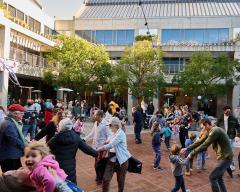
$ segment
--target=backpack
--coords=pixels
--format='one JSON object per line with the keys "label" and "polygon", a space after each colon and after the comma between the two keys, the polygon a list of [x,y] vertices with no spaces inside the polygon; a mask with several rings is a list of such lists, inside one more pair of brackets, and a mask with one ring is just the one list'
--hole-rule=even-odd
{"label": "backpack", "polygon": [[159,124],[162,128],[166,126],[166,122],[162,115],[157,115],[157,117],[155,121],[158,123],[159,123]]}

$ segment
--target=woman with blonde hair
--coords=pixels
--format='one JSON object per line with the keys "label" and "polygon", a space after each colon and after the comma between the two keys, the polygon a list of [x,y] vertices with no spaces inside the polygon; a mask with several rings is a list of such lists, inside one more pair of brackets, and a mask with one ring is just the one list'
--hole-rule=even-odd
{"label": "woman with blonde hair", "polygon": [[46,136],[46,142],[48,142],[55,134],[56,131],[57,133],[57,129],[59,122],[63,119],[63,115],[62,111],[58,111],[53,117],[49,123],[48,123],[46,127],[41,130],[35,137],[35,141],[36,139],[37,141],[41,139],[45,136]]}

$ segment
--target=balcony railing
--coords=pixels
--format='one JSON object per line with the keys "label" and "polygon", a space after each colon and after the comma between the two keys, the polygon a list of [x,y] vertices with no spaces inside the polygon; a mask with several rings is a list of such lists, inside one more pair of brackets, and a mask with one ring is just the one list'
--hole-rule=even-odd
{"label": "balcony railing", "polygon": [[23,50],[18,49],[13,47],[11,47],[10,50],[10,59],[17,61],[22,64],[24,65],[28,65],[34,67],[45,68],[46,66],[46,59],[40,56],[27,52]]}

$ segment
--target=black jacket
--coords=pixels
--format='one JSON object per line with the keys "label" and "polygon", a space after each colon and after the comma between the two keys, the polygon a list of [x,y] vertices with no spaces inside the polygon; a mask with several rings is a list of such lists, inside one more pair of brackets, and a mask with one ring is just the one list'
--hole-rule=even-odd
{"label": "black jacket", "polygon": [[41,139],[45,136],[46,136],[46,142],[47,142],[54,136],[57,129],[54,123],[55,122],[50,121],[47,125],[46,127],[42,128],[42,130],[35,136],[35,140],[37,140],[37,141]]}
{"label": "black jacket", "polygon": [[48,143],[49,148],[50,147],[51,151],[55,156],[60,166],[65,172],[68,176],[67,179],[75,183],[76,183],[76,158],[75,160],[76,154],[78,149],[82,150],[85,153],[94,157],[98,157],[98,152],[83,142],[81,138],[72,130],[68,130],[57,133]]}
{"label": "black jacket", "polygon": [[[231,140],[232,139],[234,139],[237,135],[239,138],[240,134],[240,127],[238,121],[234,116],[230,115],[228,118],[228,127],[227,134]],[[219,120],[218,119],[217,126],[218,126],[224,129],[225,129],[224,126],[224,116],[223,114]]]}

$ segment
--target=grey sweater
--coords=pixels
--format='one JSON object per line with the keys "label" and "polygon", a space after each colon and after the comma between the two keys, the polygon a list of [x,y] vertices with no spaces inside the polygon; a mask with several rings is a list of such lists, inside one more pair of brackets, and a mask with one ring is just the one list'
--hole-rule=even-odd
{"label": "grey sweater", "polygon": [[171,165],[172,172],[174,176],[180,176],[182,175],[182,171],[184,165],[185,166],[188,164],[189,160],[188,158],[183,159],[180,155],[169,155],[169,158]]}

